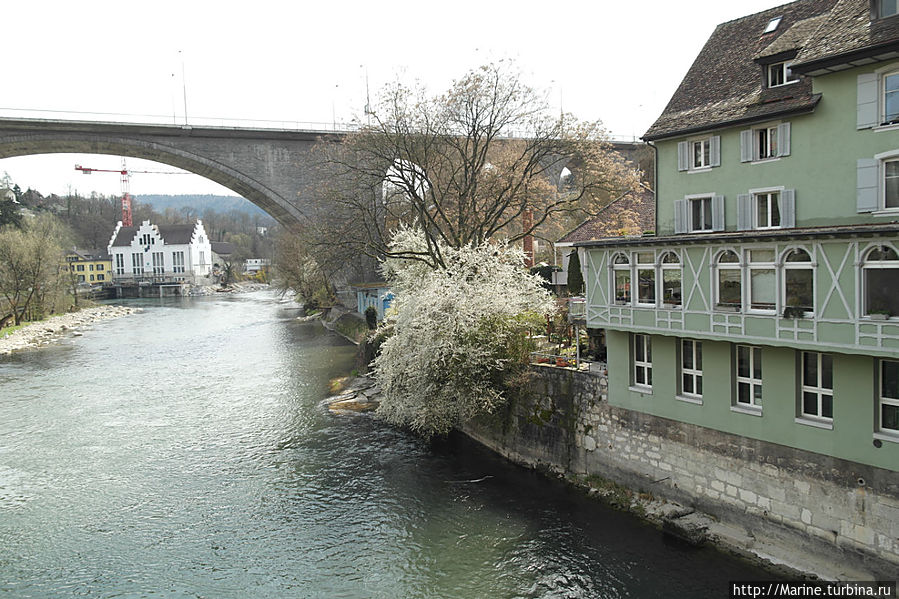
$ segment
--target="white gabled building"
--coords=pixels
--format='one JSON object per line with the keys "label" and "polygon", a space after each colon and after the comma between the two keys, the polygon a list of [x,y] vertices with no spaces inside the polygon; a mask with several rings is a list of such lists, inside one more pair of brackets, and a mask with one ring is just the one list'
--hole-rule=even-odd
{"label": "white gabled building", "polygon": [[212,248],[201,221],[185,225],[154,225],[146,220],[138,226],[125,227],[119,221],[109,243],[108,250],[113,266],[113,281],[118,282],[182,282],[198,284],[208,283],[212,270]]}

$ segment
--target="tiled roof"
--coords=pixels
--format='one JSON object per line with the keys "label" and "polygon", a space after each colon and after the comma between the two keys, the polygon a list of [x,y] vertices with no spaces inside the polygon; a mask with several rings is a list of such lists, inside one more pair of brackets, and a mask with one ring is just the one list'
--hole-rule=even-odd
{"label": "tiled roof", "polygon": [[641,232],[652,230],[654,226],[655,213],[654,208],[654,197],[652,191],[644,190],[637,192],[631,192],[615,200],[602,209],[599,214],[587,220],[560,239],[556,243],[576,243],[609,237],[620,236],[619,231],[624,227],[626,221],[635,223]]}
{"label": "tiled roof", "polygon": [[[800,50],[810,37],[814,37],[826,21],[822,16],[827,15],[837,0],[798,0],[798,1],[721,24],[715,30],[696,59],[661,115],[645,134],[644,139],[653,140],[717,127],[813,110],[821,96],[812,93],[811,79],[803,78],[796,83],[768,89],[764,86],[763,69],[755,60]],[[781,16],[780,24],[771,33],[763,33],[770,21]]]}
{"label": "tiled roof", "polygon": [[796,68],[802,72],[813,71],[815,66],[846,58],[852,58],[854,54],[863,55],[877,52],[885,47],[892,46],[894,50],[899,44],[899,15],[882,19],[871,19],[869,0],[839,0],[824,23],[814,33],[796,59]]}
{"label": "tiled roof", "polygon": [[228,242],[210,242],[212,252],[213,252],[221,256],[227,256],[234,253],[236,248],[235,244]]}
{"label": "tiled roof", "polygon": [[89,249],[73,248],[69,255],[74,254],[83,260],[109,260],[110,256],[105,249]]}
{"label": "tiled roof", "polygon": [[[189,244],[197,224],[189,224],[187,225],[160,225],[156,227],[160,236],[166,244],[175,245],[183,245]],[[122,226],[119,230],[117,235],[112,244],[115,247],[119,247],[130,246],[140,227],[136,226],[126,227]]]}

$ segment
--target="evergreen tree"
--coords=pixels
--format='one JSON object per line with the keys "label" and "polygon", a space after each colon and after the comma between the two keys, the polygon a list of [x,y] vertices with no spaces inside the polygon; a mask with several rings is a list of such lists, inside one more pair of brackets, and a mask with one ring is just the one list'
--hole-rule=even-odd
{"label": "evergreen tree", "polygon": [[569,257],[567,283],[569,293],[574,296],[582,294],[584,290],[584,283],[578,251],[574,250]]}

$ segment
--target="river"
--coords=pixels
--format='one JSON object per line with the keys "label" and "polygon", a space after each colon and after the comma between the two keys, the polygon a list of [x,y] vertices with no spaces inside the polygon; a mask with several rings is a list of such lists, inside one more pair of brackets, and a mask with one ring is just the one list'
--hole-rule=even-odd
{"label": "river", "polygon": [[313,323],[299,323],[296,309],[267,291],[237,296],[140,301],[142,313],[96,324],[82,336],[42,349],[0,357],[0,597],[142,597],[503,598],[726,597],[728,581],[767,577],[756,568],[712,550],[687,547],[629,516],[611,510],[560,483],[514,466],[461,437],[431,445],[364,415],[334,416],[321,406],[330,379],[351,370],[355,347]]}

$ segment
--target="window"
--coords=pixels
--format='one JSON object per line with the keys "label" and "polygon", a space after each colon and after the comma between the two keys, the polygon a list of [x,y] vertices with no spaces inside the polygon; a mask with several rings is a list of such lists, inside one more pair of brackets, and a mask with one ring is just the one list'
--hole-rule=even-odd
{"label": "window", "polygon": [[651,340],[649,335],[643,334],[634,334],[632,339],[633,351],[633,382],[634,386],[648,388],[652,388],[652,369]]}
{"label": "window", "polygon": [[92,274],[91,276],[90,274],[90,278],[89,276],[90,281],[94,281],[95,280],[95,276]]}
{"label": "window", "polygon": [[756,143],[755,148],[756,159],[760,160],[763,159],[772,158],[777,156],[777,127],[767,127],[755,130]]}
{"label": "window", "polygon": [[795,226],[795,190],[778,187],[751,190],[746,194],[737,194],[737,230],[791,228]]}
{"label": "window", "polygon": [[790,155],[791,147],[791,126],[789,122],[773,124],[741,131],[741,162],[749,162],[763,160],[767,160]]}
{"label": "window", "polygon": [[181,273],[185,272],[184,263],[184,251],[179,251],[177,252],[173,252],[172,256],[173,258],[173,273]]}
{"label": "window", "polygon": [[772,18],[767,25],[763,33],[767,34],[772,32],[776,30],[782,20],[782,16],[777,16],[779,17]]}
{"label": "window", "polygon": [[681,341],[680,354],[680,394],[685,397],[698,399],[702,397],[702,343],[698,341],[683,339]]}
{"label": "window", "polygon": [[742,276],[739,256],[735,252],[728,250],[721,253],[716,261],[717,273],[717,307],[732,308],[739,310],[742,306]]}
{"label": "window", "polygon": [[205,252],[201,251],[199,253],[199,263],[202,267],[206,265],[205,258]]}
{"label": "window", "polygon": [[151,234],[147,233],[142,235],[140,239],[140,246],[148,247],[155,244],[155,238]]}
{"label": "window", "polygon": [[774,260],[775,256],[775,250],[759,249],[749,250],[749,289],[750,309],[760,311],[774,311],[776,307],[776,277]]}
{"label": "window", "polygon": [[84,269],[84,264],[78,264],[77,267],[77,271],[82,272],[86,269]]}
{"label": "window", "polygon": [[104,269],[104,264],[100,263],[98,264],[97,265],[97,271],[103,271]]}
{"label": "window", "polygon": [[780,196],[779,192],[753,193],[753,201],[755,205],[755,228],[760,229],[779,228],[781,221],[779,210],[779,206]]}
{"label": "window", "polygon": [[662,256],[661,263],[662,301],[665,305],[680,306],[682,301],[682,275],[679,257],[673,252],[667,252]]}
{"label": "window", "polygon": [[736,380],[736,405],[740,407],[761,408],[762,394],[762,371],[761,348],[752,346],[736,345],[736,369],[737,373]]}
{"label": "window", "polygon": [[899,71],[894,63],[873,72],[858,74],[857,79],[857,129],[869,128],[899,123]]}
{"label": "window", "polygon": [[631,299],[630,292],[630,266],[628,257],[623,254],[617,254],[613,259],[613,273],[615,296],[615,304],[629,304]]}
{"label": "window", "polygon": [[899,158],[892,160],[883,161],[884,184],[883,203],[885,209],[890,209],[899,208]]}
{"label": "window", "polygon": [[690,214],[690,231],[712,231],[711,209],[712,199],[710,196],[701,198],[693,198],[689,200]]}
{"label": "window", "polygon": [[886,316],[899,315],[899,257],[893,248],[886,246],[878,246],[868,250],[862,265],[863,296],[864,302],[864,316]]}
{"label": "window", "polygon": [[89,271],[94,271],[94,264],[90,264],[89,267]]}
{"label": "window", "polygon": [[124,275],[124,255],[119,253],[115,255],[116,269],[116,275]]}
{"label": "window", "polygon": [[780,63],[769,64],[766,69],[767,75],[767,84],[769,88],[785,85],[798,81],[798,78],[791,72],[789,63],[785,62],[778,62]]}
{"label": "window", "polygon": [[98,274],[97,276],[97,280],[100,281],[105,281],[105,275],[102,274]]}
{"label": "window", "polygon": [[78,279],[78,282],[82,283],[85,282],[85,276],[83,275],[77,275]]}
{"label": "window", "polygon": [[896,0],[875,0],[877,10],[876,17],[882,18],[899,14],[899,2]]}
{"label": "window", "polygon": [[880,360],[879,391],[878,430],[883,433],[894,434],[899,434],[899,361],[887,360]]}
{"label": "window", "polygon": [[638,285],[637,294],[637,303],[644,305],[655,305],[656,301],[655,274],[655,261],[653,252],[637,252],[636,257],[636,272]]}
{"label": "window", "polygon": [[[810,255],[804,249],[794,248],[784,253],[783,290],[783,304],[785,308],[784,316],[801,316],[814,311],[814,267]],[[803,314],[788,314],[797,308]]]}
{"label": "window", "polygon": [[674,202],[674,229],[676,234],[707,231],[724,231],[724,196],[712,194],[697,194],[688,196]]}
{"label": "window", "polygon": [[684,141],[678,143],[678,170],[683,171],[702,170],[720,166],[720,136],[715,135]]}
{"label": "window", "polygon": [[899,72],[892,72],[884,75],[882,79],[883,116],[880,123],[887,124],[894,123],[899,121]]}
{"label": "window", "polygon": [[162,252],[155,252],[152,254],[153,274],[156,275],[162,275],[164,272],[164,256]]}
{"label": "window", "polygon": [[801,416],[832,420],[833,416],[833,359],[831,355],[815,352],[801,352]]}
{"label": "window", "polygon": [[138,275],[143,275],[143,269],[142,254],[132,254],[132,266],[133,274]]}

